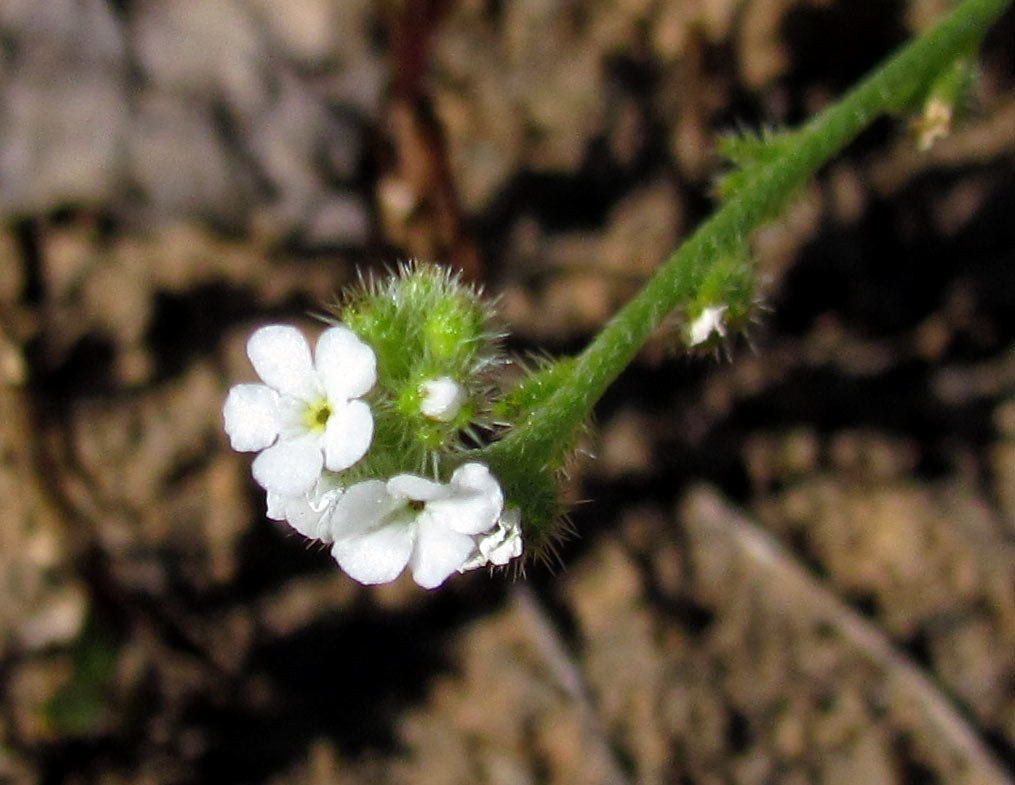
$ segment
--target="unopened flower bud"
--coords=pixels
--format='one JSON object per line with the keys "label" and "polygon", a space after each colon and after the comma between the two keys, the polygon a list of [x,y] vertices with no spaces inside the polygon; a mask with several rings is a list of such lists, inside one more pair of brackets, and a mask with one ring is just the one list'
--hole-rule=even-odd
{"label": "unopened flower bud", "polygon": [[692,321],[688,327],[688,345],[693,347],[706,342],[714,333],[721,337],[726,337],[727,329],[724,320],[724,314],[729,309],[727,305],[705,307],[698,317]]}
{"label": "unopened flower bud", "polygon": [[428,418],[442,422],[449,422],[455,419],[460,411],[465,400],[465,392],[462,386],[448,376],[425,382],[421,387],[422,399],[420,403],[420,411]]}

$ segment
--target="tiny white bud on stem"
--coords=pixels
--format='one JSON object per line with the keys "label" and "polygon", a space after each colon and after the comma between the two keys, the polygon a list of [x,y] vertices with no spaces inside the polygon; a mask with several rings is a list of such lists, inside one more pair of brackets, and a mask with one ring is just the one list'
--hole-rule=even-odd
{"label": "tiny white bud on stem", "polygon": [[703,309],[702,313],[689,325],[688,332],[689,343],[693,348],[709,339],[713,332],[717,333],[721,338],[726,336],[726,327],[723,321],[723,317],[728,307],[726,304],[717,306],[709,306]]}
{"label": "tiny white bud on stem", "polygon": [[460,411],[465,399],[465,392],[462,386],[449,377],[443,377],[425,382],[421,387],[422,399],[420,406],[421,412],[428,418],[442,422],[449,422],[455,418]]}

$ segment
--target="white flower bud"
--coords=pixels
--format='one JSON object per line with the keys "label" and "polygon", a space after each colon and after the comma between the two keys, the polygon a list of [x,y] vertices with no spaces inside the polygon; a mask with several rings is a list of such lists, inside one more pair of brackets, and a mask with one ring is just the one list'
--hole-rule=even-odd
{"label": "white flower bud", "polygon": [[710,338],[713,332],[722,337],[726,337],[726,327],[722,318],[729,307],[726,305],[704,307],[701,313],[688,327],[688,334],[689,346],[693,347],[703,343]]}
{"label": "white flower bud", "polygon": [[462,386],[449,377],[442,377],[424,383],[421,388],[422,396],[420,407],[421,412],[428,418],[442,422],[450,422],[458,415],[465,400],[465,392]]}

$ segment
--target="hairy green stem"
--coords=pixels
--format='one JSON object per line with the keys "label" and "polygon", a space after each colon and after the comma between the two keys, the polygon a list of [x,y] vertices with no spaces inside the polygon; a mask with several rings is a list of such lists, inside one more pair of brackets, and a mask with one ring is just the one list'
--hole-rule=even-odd
{"label": "hairy green stem", "polygon": [[882,114],[905,110],[921,97],[931,81],[955,60],[974,51],[991,23],[1002,13],[1011,0],[965,0],[932,29],[903,48],[858,86],[795,133],[783,153],[760,169],[675,251],[644,287],[610,321],[577,359],[568,380],[539,408],[501,440],[483,449],[480,456],[497,469],[539,469],[559,462],[603,393],[625,368],[668,313],[692,297],[697,285],[713,266],[743,246],[752,230],[774,217],[794,191]]}

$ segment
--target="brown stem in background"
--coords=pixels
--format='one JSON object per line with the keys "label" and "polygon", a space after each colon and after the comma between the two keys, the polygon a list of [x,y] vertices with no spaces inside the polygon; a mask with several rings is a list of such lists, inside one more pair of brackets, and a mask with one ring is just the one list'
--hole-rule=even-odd
{"label": "brown stem in background", "polygon": [[385,113],[385,121],[395,148],[395,161],[379,180],[377,196],[386,240],[404,248],[410,256],[449,265],[461,271],[466,280],[477,281],[482,278],[482,264],[477,246],[467,232],[450,167],[443,131],[433,111],[431,99],[426,90],[426,79],[429,42],[448,4],[442,0],[389,0],[384,7],[391,49],[392,76],[391,91]]}

